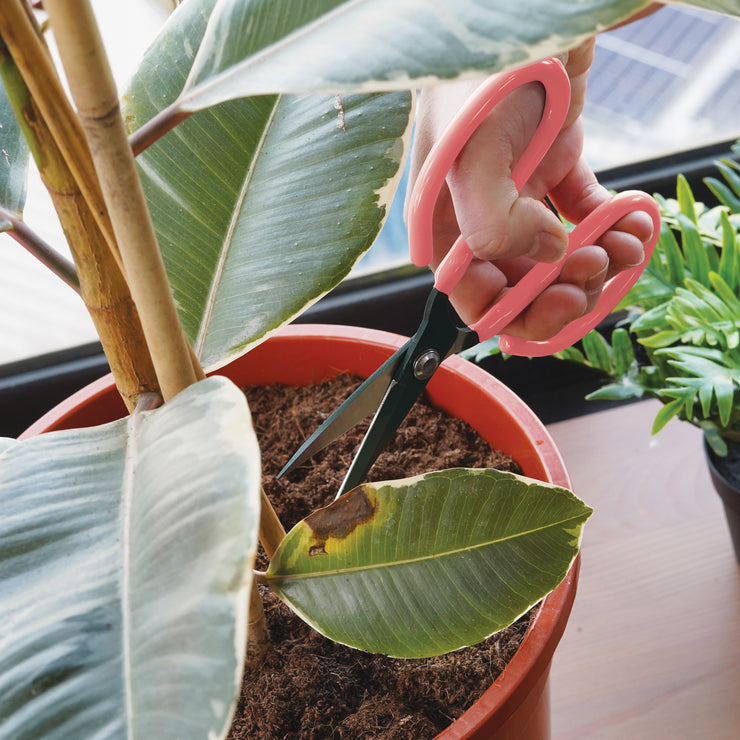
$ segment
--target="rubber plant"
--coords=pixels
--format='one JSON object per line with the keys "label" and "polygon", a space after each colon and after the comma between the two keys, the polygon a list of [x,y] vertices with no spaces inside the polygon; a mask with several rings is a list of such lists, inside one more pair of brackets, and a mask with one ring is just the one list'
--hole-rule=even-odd
{"label": "rubber plant", "polygon": [[[266,578],[291,603],[285,577],[307,565],[302,551],[306,522],[285,537],[259,487],[259,454],[243,394],[227,380],[204,374],[245,352],[339,282],[372,242],[383,221],[408,145],[413,96],[407,89],[440,80],[489,73],[558,52],[647,5],[643,0],[543,0],[421,3],[410,1],[187,0],[173,13],[120,101],[86,0],[43,0],[71,91],[70,103],[44,40],[46,17],[24,0],[0,3],[2,226],[80,293],[94,321],[129,416],[111,424],[0,443],[0,736],[17,738],[150,737],[224,737],[229,727],[249,639],[248,671],[268,644],[252,570],[259,532],[274,561]],[[562,579],[575,556],[588,509],[568,491],[484,471],[440,472],[364,490],[376,513],[348,534],[371,544],[366,555],[346,555],[347,585],[333,584],[334,593],[359,593],[370,626],[333,596],[301,609],[326,634],[367,650],[419,657],[481,640],[538,601]],[[401,587],[407,612],[388,630],[370,629],[389,610],[383,596],[391,567],[378,555],[389,535],[429,568],[440,591],[471,546],[484,556],[478,565],[463,565],[469,583],[492,569],[513,573],[502,587],[511,605],[501,614],[492,589],[452,621],[418,599],[418,571],[410,563]],[[21,220],[29,151],[50,193],[75,262],[69,266]],[[447,525],[452,535],[439,553],[431,536],[412,539],[399,523],[380,534],[404,499],[429,527]],[[456,523],[469,514],[453,504],[473,495],[480,504],[482,542]],[[431,644],[415,626],[433,623],[442,636]],[[736,12],[734,1],[694,4]],[[350,630],[337,636],[334,617]]]}

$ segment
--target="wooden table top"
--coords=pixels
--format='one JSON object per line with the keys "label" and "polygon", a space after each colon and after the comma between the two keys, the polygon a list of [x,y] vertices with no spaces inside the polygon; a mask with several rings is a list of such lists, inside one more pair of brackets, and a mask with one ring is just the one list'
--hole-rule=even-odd
{"label": "wooden table top", "polygon": [[720,501],[711,484],[701,448],[701,432],[687,423],[671,422],[660,434],[651,437],[650,430],[659,402],[644,401],[552,424],[549,428],[566,461],[576,494],[595,509],[584,535],[580,581],[572,616],[554,659],[551,680],[553,740],[740,740],[740,576]]}

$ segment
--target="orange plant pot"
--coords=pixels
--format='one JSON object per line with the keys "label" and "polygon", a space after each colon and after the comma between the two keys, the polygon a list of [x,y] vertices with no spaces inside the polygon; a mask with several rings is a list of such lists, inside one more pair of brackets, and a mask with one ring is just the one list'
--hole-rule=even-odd
{"label": "orange plant pot", "polygon": [[[550,736],[549,676],[552,657],[565,628],[575,596],[579,562],[578,558],[563,583],[545,598],[517,653],[496,681],[471,708],[436,737],[440,740],[547,740]],[[570,480],[560,454],[543,424],[520,398],[484,370],[454,355],[443,364],[428,385],[428,395],[433,405],[469,423],[495,448],[503,451],[518,461],[526,475],[570,488]],[[345,372],[367,377],[403,343],[406,338],[384,332],[340,326],[298,325],[287,327],[239,359],[217,371],[239,385],[279,383],[305,385]],[[95,381],[55,407],[22,434],[26,437],[53,430],[96,425],[119,418],[126,412],[110,376]]]}

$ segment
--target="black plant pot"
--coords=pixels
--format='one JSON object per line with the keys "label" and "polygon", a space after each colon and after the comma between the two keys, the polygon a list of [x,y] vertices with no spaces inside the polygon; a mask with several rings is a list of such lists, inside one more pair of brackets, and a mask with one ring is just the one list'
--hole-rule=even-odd
{"label": "black plant pot", "polygon": [[737,560],[740,565],[740,445],[730,443],[727,457],[718,457],[704,440],[704,451],[713,485],[723,502],[727,521]]}

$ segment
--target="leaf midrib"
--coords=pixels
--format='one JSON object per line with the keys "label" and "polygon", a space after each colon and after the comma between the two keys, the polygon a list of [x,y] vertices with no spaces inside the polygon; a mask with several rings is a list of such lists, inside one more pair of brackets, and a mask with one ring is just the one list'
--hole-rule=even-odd
{"label": "leaf midrib", "polygon": [[329,11],[323,13],[311,22],[302,26],[243,60],[209,76],[203,81],[191,83],[192,68],[184,86],[183,93],[180,97],[178,103],[181,109],[188,110],[187,102],[197,100],[199,96],[222,84],[223,80],[238,74],[241,75],[246,70],[293,43],[298,39],[308,35],[316,28],[352,10],[353,8],[364,4],[367,0],[349,0]]}
{"label": "leaf midrib", "polygon": [[283,96],[277,95],[273,106],[267,119],[261,136],[251,160],[239,193],[235,201],[231,219],[224,237],[224,246],[220,254],[209,289],[209,293],[204,307],[197,336],[194,343],[195,355],[200,356],[203,350],[212,316],[214,311],[223,277],[227,260],[233,243],[233,237],[237,227],[239,219],[257,164]]}
{"label": "leaf midrib", "polygon": [[547,525],[520,532],[504,537],[497,538],[471,546],[467,546],[427,555],[389,562],[389,561],[345,568],[284,575],[270,575],[268,570],[267,580],[271,582],[284,582],[290,580],[301,580],[359,573],[372,570],[406,566],[426,561],[450,557],[503,543],[510,540],[528,536],[535,533],[556,527],[566,526],[570,523],[576,523],[584,518],[585,512]]}
{"label": "leaf midrib", "polygon": [[121,489],[121,638],[124,703],[126,715],[126,735],[129,740],[133,740],[133,691],[131,637],[131,512],[134,489],[135,471],[138,454],[138,437],[143,416],[135,411],[127,422],[126,448]]}

